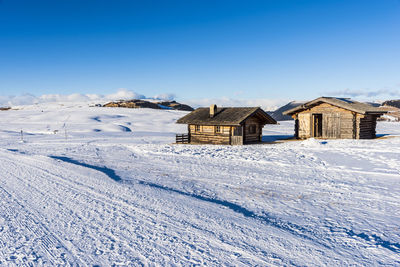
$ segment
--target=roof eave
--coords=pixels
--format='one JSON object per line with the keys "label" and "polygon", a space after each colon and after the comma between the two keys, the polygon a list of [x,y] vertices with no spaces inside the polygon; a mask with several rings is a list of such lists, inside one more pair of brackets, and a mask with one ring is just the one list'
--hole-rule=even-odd
{"label": "roof eave", "polygon": [[366,114],[377,115],[382,115],[388,113],[388,111],[367,111]]}
{"label": "roof eave", "polygon": [[268,121],[264,124],[277,124],[277,121],[273,118],[267,113],[259,107],[256,110],[247,116],[246,117],[246,118],[242,120],[240,124],[242,124],[245,120],[254,115],[258,112],[259,112],[265,117],[265,121]]}
{"label": "roof eave", "polygon": [[242,120],[240,123],[236,122],[229,122],[225,123],[221,122],[214,122],[196,121],[195,121],[177,122],[179,121],[175,122],[178,124],[201,125],[214,126],[241,126],[242,122]]}
{"label": "roof eave", "polygon": [[306,104],[303,104],[298,106],[283,112],[281,113],[284,115],[292,115],[308,108],[304,105]]}

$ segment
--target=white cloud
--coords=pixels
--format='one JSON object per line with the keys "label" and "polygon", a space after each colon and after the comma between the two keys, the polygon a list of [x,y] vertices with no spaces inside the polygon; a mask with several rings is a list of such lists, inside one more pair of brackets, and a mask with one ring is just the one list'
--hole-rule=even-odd
{"label": "white cloud", "polygon": [[79,94],[75,93],[75,94],[66,95],[54,94],[48,94],[37,97],[37,101],[38,103],[57,102],[81,102],[90,101],[91,99],[87,95]]}
{"label": "white cloud", "polygon": [[134,92],[126,89],[125,88],[121,88],[115,93],[107,95],[104,98],[108,100],[119,100],[136,99],[141,99],[146,98],[145,96]]}
{"label": "white cloud", "polygon": [[1,96],[0,99],[0,106],[23,105],[25,105],[38,103],[38,101],[37,97],[31,94],[22,94],[24,95],[16,96]]}
{"label": "white cloud", "polygon": [[400,97],[400,91],[399,89],[395,89],[383,88],[384,89],[370,90],[359,90],[347,89],[335,91],[328,92],[329,95],[334,96],[340,96],[358,98],[367,98],[369,99],[379,97]]}
{"label": "white cloud", "polygon": [[153,99],[160,100],[174,100],[176,96],[175,94],[167,93],[165,94],[159,94],[154,96]]}

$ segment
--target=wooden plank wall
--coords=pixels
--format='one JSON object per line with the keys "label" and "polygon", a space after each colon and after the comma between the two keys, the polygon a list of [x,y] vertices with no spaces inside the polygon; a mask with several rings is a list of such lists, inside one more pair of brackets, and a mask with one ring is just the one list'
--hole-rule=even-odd
{"label": "wooden plank wall", "polygon": [[311,125],[312,127],[311,120],[312,120],[311,113],[307,112],[302,112],[298,114],[298,120],[299,124],[298,131],[298,138],[303,139],[311,137],[312,133]]}
{"label": "wooden plank wall", "polygon": [[231,136],[231,145],[241,145],[245,144],[243,142],[243,136]]}
{"label": "wooden plank wall", "polygon": [[352,111],[345,110],[343,109],[342,111],[337,114],[340,114],[340,137],[337,138],[351,139],[354,138],[355,130],[354,125],[355,117],[355,113],[351,112]]}
{"label": "wooden plank wall", "polygon": [[221,133],[216,133],[215,130],[215,126],[201,125],[200,126],[200,131],[198,132],[195,131],[195,125],[191,125],[189,126],[190,136],[190,143],[197,144],[223,144],[227,145],[230,144],[230,139],[231,127],[229,126],[221,126]]}
{"label": "wooden plank wall", "polygon": [[312,114],[322,114],[323,119],[322,132],[322,138],[330,139],[343,138],[354,138],[355,134],[354,121],[355,123],[355,114],[348,110],[337,107],[331,105],[326,103],[321,104],[313,107],[298,114],[299,126],[298,133],[298,137],[302,139],[308,138],[314,136],[313,129],[313,119]]}
{"label": "wooden plank wall", "polygon": [[328,138],[330,139],[341,138],[341,114],[339,113],[325,113],[323,114],[322,115],[322,121],[323,119],[322,126],[322,138]]}

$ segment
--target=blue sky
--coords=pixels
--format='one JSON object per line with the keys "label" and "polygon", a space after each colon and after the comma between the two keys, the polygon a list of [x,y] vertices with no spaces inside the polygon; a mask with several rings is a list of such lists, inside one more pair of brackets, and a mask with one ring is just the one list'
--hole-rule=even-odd
{"label": "blue sky", "polygon": [[400,98],[400,0],[299,1],[295,0],[233,1],[187,1],[63,0],[28,0],[0,0],[0,95],[43,94],[110,94],[121,87],[149,96],[166,93],[175,93],[177,100],[221,98],[244,99],[311,99],[323,95],[336,95],[360,98]]}

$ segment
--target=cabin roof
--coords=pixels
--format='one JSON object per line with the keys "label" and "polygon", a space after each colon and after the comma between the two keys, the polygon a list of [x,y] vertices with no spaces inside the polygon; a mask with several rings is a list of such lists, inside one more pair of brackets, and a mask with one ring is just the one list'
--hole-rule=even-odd
{"label": "cabin roof", "polygon": [[274,124],[278,123],[275,120],[259,107],[222,107],[218,108],[214,116],[210,117],[210,108],[198,108],[185,116],[179,119],[176,123],[183,124],[188,124],[211,125],[240,126],[243,121],[252,116],[256,116],[265,124]]}
{"label": "cabin roof", "polygon": [[369,104],[355,101],[348,98],[326,97],[321,97],[314,100],[305,103],[282,113],[285,115],[291,115],[302,111],[322,103],[326,103],[348,110],[362,114],[381,114],[388,113],[377,107],[375,107]]}

